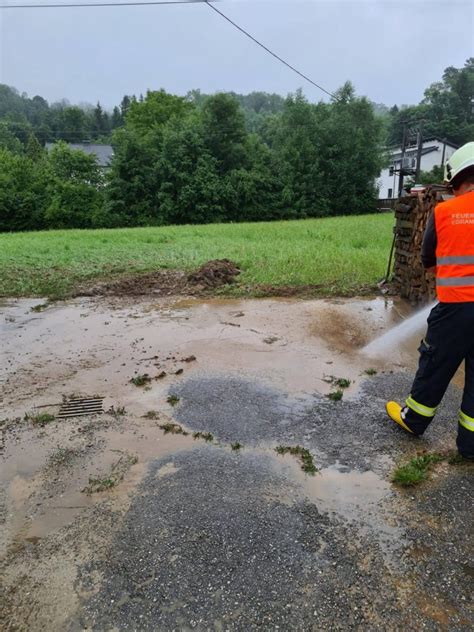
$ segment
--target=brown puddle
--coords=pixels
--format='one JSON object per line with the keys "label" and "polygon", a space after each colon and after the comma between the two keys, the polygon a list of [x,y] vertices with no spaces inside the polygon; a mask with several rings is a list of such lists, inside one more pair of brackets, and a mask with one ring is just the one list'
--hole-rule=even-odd
{"label": "brown puddle", "polygon": [[365,513],[369,508],[377,505],[392,493],[392,489],[389,483],[372,471],[364,471],[352,470],[337,463],[331,466],[319,470],[314,474],[305,474],[298,459],[289,455],[276,455],[272,451],[271,456],[275,458],[275,466],[281,473],[297,482],[303,496],[312,501],[324,511],[335,512],[346,518],[351,519],[361,510]]}
{"label": "brown puddle", "polygon": [[[165,434],[157,424],[168,420],[163,416],[160,421],[138,420],[125,420],[124,424],[103,425],[105,416],[86,419],[77,418],[60,422],[52,422],[51,426],[43,429],[33,429],[26,427],[7,436],[2,473],[2,484],[6,491],[8,509],[1,542],[4,553],[24,541],[35,542],[69,524],[85,509],[104,501],[108,503],[111,509],[126,511],[131,501],[133,493],[147,471],[150,461],[185,450],[192,449],[198,445],[191,436]],[[120,458],[137,457],[137,461],[124,469],[123,478],[112,487],[101,492],[89,493],[85,491],[91,479],[107,479]],[[53,459],[59,450],[69,450],[70,458],[58,465]]]}
{"label": "brown puddle", "polygon": [[[268,382],[291,393],[328,393],[332,388],[325,380],[330,376],[346,378],[352,381],[351,393],[356,389],[366,368],[382,369],[403,366],[415,367],[418,336],[400,347],[391,359],[371,359],[358,352],[364,345],[400,320],[404,304],[390,299],[377,298],[344,300],[194,300],[154,303],[146,300],[127,303],[103,299],[72,301],[63,305],[55,304],[38,313],[31,312],[31,307],[43,301],[14,301],[2,309],[3,355],[0,372],[4,393],[2,416],[13,418],[36,406],[59,403],[63,395],[104,395],[107,405],[122,405],[140,414],[161,400],[174,380],[186,377],[191,372],[233,373]],[[167,373],[166,379],[149,383],[150,390],[136,388],[129,382],[132,377],[146,373],[153,377],[163,371]],[[198,362],[186,364],[181,359],[195,355]],[[184,375],[178,378],[173,373],[184,368]]]}
{"label": "brown puddle", "polygon": [[[359,352],[365,344],[400,321],[410,309],[402,302],[384,298],[327,300],[188,300],[106,299],[80,299],[48,306],[36,313],[30,308],[45,303],[40,299],[7,301],[1,306],[2,358],[0,376],[3,397],[0,419],[12,419],[42,412],[57,414],[63,396],[104,396],[104,409],[125,407],[128,427],[101,424],[108,416],[98,417],[90,440],[74,431],[87,423],[81,418],[53,423],[51,427],[15,431],[7,446],[1,479],[11,499],[6,532],[28,538],[37,538],[73,520],[81,510],[101,500],[101,494],[87,496],[80,491],[87,483],[87,478],[110,468],[121,451],[139,456],[117,489],[105,492],[110,501],[126,503],[127,493],[143,476],[148,460],[192,446],[194,441],[182,436],[164,435],[154,422],[141,418],[149,410],[159,411],[161,418],[173,415],[167,397],[174,385],[190,375],[225,374],[265,381],[293,395],[331,392],[334,387],[329,383],[332,376],[352,381],[346,395],[354,393],[370,367],[378,371],[403,366],[415,367],[417,339],[402,344],[392,359],[370,359]],[[332,469],[312,481],[300,481],[305,493],[313,500],[353,511],[358,499],[376,499],[382,488],[366,473],[356,477]],[[71,474],[43,474],[51,454],[59,446],[81,449],[81,455],[71,461]],[[151,381],[140,387],[131,384],[130,379],[147,373]],[[45,485],[51,498],[41,492]]]}

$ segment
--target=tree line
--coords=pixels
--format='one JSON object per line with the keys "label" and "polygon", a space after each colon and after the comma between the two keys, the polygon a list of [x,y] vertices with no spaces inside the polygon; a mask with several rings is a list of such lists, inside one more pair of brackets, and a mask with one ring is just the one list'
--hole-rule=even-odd
{"label": "tree line", "polygon": [[[300,91],[286,98],[258,91],[247,96],[228,92],[208,96],[195,89],[183,97],[151,90],[145,96],[126,96],[110,114],[100,106],[80,107],[64,103],[50,105],[40,97],[29,98],[5,86],[0,86],[0,231],[78,227],[83,228],[288,219],[371,212],[377,195],[376,180],[387,159],[386,145],[399,143],[403,122],[414,124],[423,118],[426,132],[461,144],[474,138],[474,60],[470,58],[462,69],[446,68],[442,81],[429,87],[419,106],[391,109],[356,95],[353,86],[346,82],[330,103],[309,103]],[[73,150],[66,143],[85,141],[111,142],[116,152],[110,169],[104,172],[93,157]],[[44,142],[58,141],[52,151],[45,151]]]}
{"label": "tree line", "polygon": [[[32,135],[42,144],[63,140],[70,143],[79,143],[89,141],[111,143],[113,131],[124,125],[126,114],[132,103],[143,102],[145,96],[125,95],[119,104],[109,112],[98,102],[95,106],[91,104],[72,105],[66,100],[49,104],[42,96],[35,96],[30,99],[26,93],[20,94],[16,89],[0,83],[0,143],[4,146],[14,137],[25,146]],[[286,98],[279,95],[262,92],[255,92],[245,95],[229,92],[243,109],[248,131],[256,131],[267,115],[282,112]],[[199,90],[190,90],[185,99],[192,102],[200,108],[208,97]]]}
{"label": "tree line", "polygon": [[50,104],[41,96],[28,97],[25,93],[20,94],[15,89],[0,83],[0,144],[4,144],[13,136],[23,144],[27,144],[29,138],[33,136],[43,145],[47,142],[54,142],[61,140],[72,143],[76,143],[89,140],[108,141],[112,131],[123,124],[125,115],[130,102],[137,97],[124,96],[120,105],[114,107],[112,112],[107,112],[98,102],[95,107],[89,104],[80,106],[71,104],[66,100]]}
{"label": "tree line", "polygon": [[10,131],[4,135],[4,146],[0,153],[0,230],[17,230],[76,227],[82,228],[264,220],[361,213],[370,209],[376,194],[375,182],[382,160],[381,142],[382,126],[368,101],[356,96],[352,86],[347,84],[340,89],[334,102],[310,104],[300,92],[281,101],[265,97],[255,106],[252,124],[256,131],[250,131],[248,118],[235,95],[228,94],[175,96],[164,91],[150,91],[141,99],[130,99],[122,124],[114,130],[112,137],[115,154],[110,170],[105,175],[94,159],[59,142],[52,151],[46,152],[33,132],[23,142]]}

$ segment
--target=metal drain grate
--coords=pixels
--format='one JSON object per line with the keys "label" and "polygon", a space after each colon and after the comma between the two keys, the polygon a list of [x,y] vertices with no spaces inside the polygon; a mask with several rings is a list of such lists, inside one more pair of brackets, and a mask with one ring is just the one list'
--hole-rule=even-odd
{"label": "metal drain grate", "polygon": [[72,398],[62,404],[59,411],[57,418],[65,418],[97,414],[103,414],[103,397],[96,397],[94,398]]}

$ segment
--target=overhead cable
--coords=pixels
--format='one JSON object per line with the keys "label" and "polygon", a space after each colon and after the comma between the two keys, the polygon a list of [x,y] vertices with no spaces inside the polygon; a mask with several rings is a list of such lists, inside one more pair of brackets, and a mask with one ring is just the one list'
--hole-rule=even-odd
{"label": "overhead cable", "polygon": [[278,55],[257,39],[242,27],[236,23],[225,14],[212,4],[210,0],[205,0],[205,3],[214,11],[238,30],[260,47],[290,69],[315,87],[322,91],[332,98],[338,100],[335,94],[332,93],[314,81]]}
{"label": "overhead cable", "polygon": [[[0,5],[0,9],[21,9],[66,8],[104,7],[131,6],[146,6],[165,5],[203,3],[208,4],[207,0],[163,0],[137,1],[129,0],[131,1],[119,2],[108,2],[74,3],[66,4],[62,3],[42,4],[20,4]],[[219,0],[210,0],[214,2]]]}

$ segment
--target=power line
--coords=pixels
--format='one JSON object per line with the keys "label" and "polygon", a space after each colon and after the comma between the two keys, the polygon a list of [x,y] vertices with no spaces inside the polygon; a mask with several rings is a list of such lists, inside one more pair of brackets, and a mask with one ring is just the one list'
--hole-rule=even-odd
{"label": "power line", "polygon": [[[0,5],[0,9],[24,9],[53,8],[72,8],[95,7],[100,7],[135,6],[146,6],[183,4],[202,3],[208,3],[207,0],[151,0],[153,1],[104,2],[98,3],[94,3],[50,4],[24,4]],[[214,2],[219,0],[210,0]]]}
{"label": "power line", "polygon": [[250,39],[256,44],[305,80],[334,99],[338,100],[335,95],[318,84],[311,79],[271,50],[247,31],[236,23],[214,6],[213,6],[209,0],[204,0],[208,7],[214,11],[233,26]]}
{"label": "power line", "polygon": [[62,4],[44,4],[22,5],[16,4],[10,5],[0,4],[0,9],[53,8],[74,8],[97,7],[138,6],[147,6],[200,3],[205,4],[233,26],[265,51],[309,83],[329,96],[337,101],[338,97],[314,81],[270,49],[247,31],[236,23],[212,4],[218,0],[161,0],[143,1],[143,2],[131,0],[127,2],[82,3]]}

